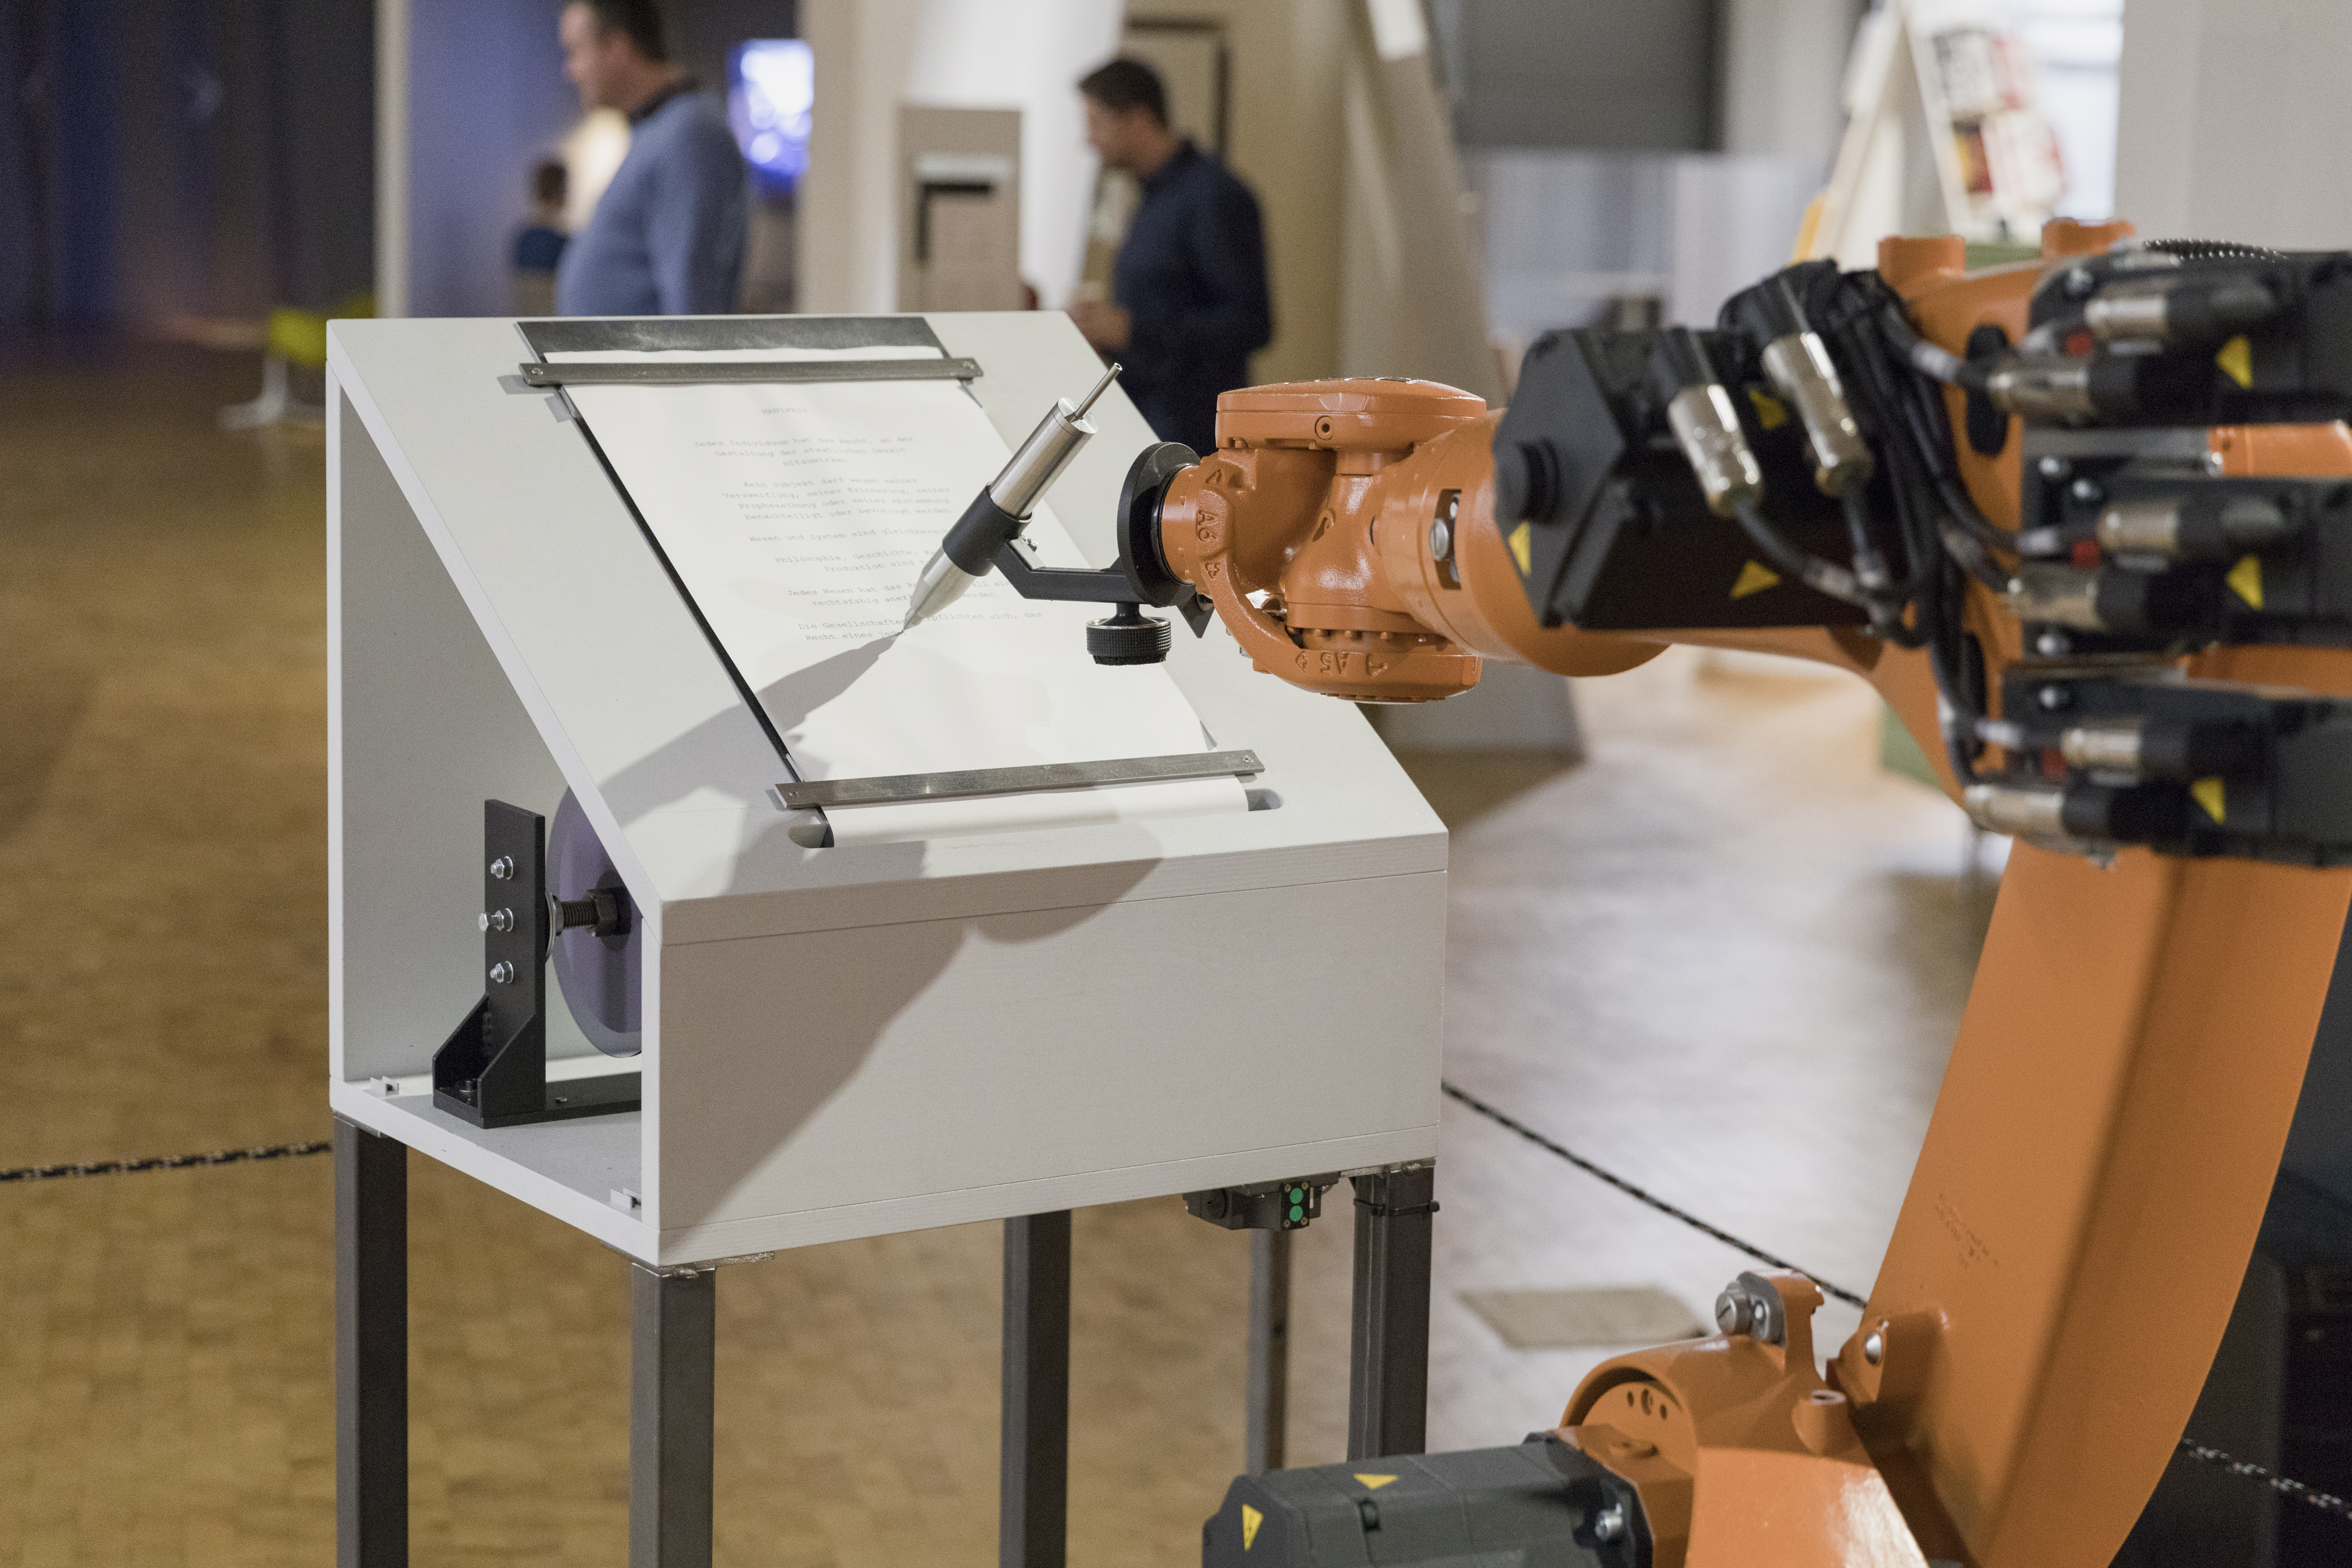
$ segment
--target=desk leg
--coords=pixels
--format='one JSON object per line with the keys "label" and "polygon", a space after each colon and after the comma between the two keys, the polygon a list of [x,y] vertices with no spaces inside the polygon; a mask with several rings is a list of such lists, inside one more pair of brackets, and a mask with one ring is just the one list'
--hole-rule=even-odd
{"label": "desk leg", "polygon": [[630,1568],[709,1568],[712,1559],[715,1347],[715,1271],[666,1275],[632,1264],[632,1333]]}
{"label": "desk leg", "polygon": [[1424,1452],[1426,1416],[1433,1169],[1426,1166],[1352,1177],[1356,1196],[1349,1458],[1355,1459]]}
{"label": "desk leg", "polygon": [[1284,1468],[1286,1422],[1290,1292],[1292,1275],[1292,1232],[1255,1228],[1249,1232],[1251,1250],[1245,1469],[1252,1476]]}
{"label": "desk leg", "polygon": [[1007,1219],[1005,1226],[1000,1530],[1000,1568],[1064,1568],[1066,1549],[1071,1219],[1067,1211]]}
{"label": "desk leg", "polygon": [[338,1568],[404,1568],[408,1562],[408,1498],[406,1146],[337,1117],[332,1130],[335,1197],[336,1496]]}

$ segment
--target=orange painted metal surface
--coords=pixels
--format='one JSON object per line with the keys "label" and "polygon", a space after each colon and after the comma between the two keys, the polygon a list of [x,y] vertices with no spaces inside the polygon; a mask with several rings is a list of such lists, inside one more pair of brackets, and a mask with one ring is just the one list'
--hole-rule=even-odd
{"label": "orange painted metal surface", "polygon": [[[1567,1436],[1638,1487],[1660,1531],[1654,1568],[1964,1563],[1974,1568],[2105,1568],[2168,1460],[2223,1331],[2271,1187],[2352,897],[2352,876],[2228,860],[2175,861],[2126,850],[2108,868],[2021,845],[2012,855],[1959,1037],[1864,1328],[1818,1376],[1807,1331],[1785,1350],[1717,1338],[1626,1356],[1596,1370],[1568,1407]],[[1220,399],[1220,450],[1171,486],[1161,535],[1172,568],[1204,592],[1260,668],[1307,688],[1360,700],[1423,700],[1467,689],[1487,658],[1582,676],[1626,669],[1677,641],[1793,654],[1853,670],[1882,691],[1951,786],[1926,657],[1829,629],[1598,635],[1538,626],[1494,517],[1490,445],[1496,418],[1469,395],[1421,382],[1346,381],[1252,389]],[[2029,292],[2044,268],[2110,244],[2129,226],[2052,224],[2042,262],[1967,275],[1957,239],[1889,240],[1880,265],[1924,334],[1958,353],[1981,324],[2022,336]],[[2330,426],[2213,431],[2210,445],[2229,474],[2352,475],[2352,432]],[[2190,673],[2352,695],[2352,652],[2242,647],[2190,660]],[[1994,523],[2017,523],[2021,437],[2015,423],[1999,456],[1957,453],[1970,494]],[[2019,653],[2019,626],[1974,584],[1967,621],[1984,647],[1992,689]],[[1451,563],[1429,549],[1429,524],[1451,517]],[[1808,1288],[1778,1281],[1794,1323]]]}
{"label": "orange painted metal surface", "polygon": [[2316,476],[2352,474],[2352,431],[2342,422],[2320,425],[2233,426],[2217,427],[2209,432],[2209,447],[2224,477],[2243,478],[2288,474]]}
{"label": "orange painted metal surface", "polygon": [[1224,394],[1219,400],[1219,450],[1174,479],[1161,507],[1161,542],[1171,571],[1209,596],[1258,668],[1326,694],[1362,700],[1415,701],[1452,696],[1475,684],[1481,668],[1476,654],[1414,619],[1372,562],[1375,524],[1393,479],[1390,470],[1452,430],[1485,418],[1483,399],[1431,382],[1354,380],[1276,385]]}
{"label": "orange painted metal surface", "polygon": [[1847,1397],[1818,1372],[1810,1323],[1822,1294],[1801,1275],[1777,1273],[1764,1279],[1780,1297],[1786,1329],[1780,1345],[1728,1334],[1637,1352],[1605,1363],[1587,1377],[1564,1413],[1561,1436],[1636,1487],[1651,1530],[1653,1568],[1679,1563],[1739,1563],[1753,1568],[1925,1568],[1926,1555],[1854,1428]]}

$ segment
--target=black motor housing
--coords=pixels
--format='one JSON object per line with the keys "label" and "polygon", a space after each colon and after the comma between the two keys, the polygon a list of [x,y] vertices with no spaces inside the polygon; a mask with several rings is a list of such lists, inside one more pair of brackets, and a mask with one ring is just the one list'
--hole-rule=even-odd
{"label": "black motor housing", "polygon": [[1234,1479],[1220,1510],[1203,1524],[1202,1568],[1368,1568],[1371,1565],[1508,1565],[1512,1568],[1648,1568],[1650,1539],[1633,1488],[1548,1431],[1512,1447],[1378,1459],[1276,1471]]}
{"label": "black motor housing", "polygon": [[[1572,330],[1547,333],[1528,351],[1515,395],[1494,437],[1495,516],[1541,625],[1598,631],[1863,625],[1868,614],[1769,567],[1739,524],[1712,512],[1672,431],[1652,373],[1662,332]],[[1842,508],[1816,489],[1799,422],[1773,396],[1727,371],[1740,358],[1740,345],[1726,333],[1701,331],[1690,337],[1717,375],[1728,375],[1734,409],[1765,479],[1764,513],[1795,546],[1840,563],[1852,558],[1847,526]]]}

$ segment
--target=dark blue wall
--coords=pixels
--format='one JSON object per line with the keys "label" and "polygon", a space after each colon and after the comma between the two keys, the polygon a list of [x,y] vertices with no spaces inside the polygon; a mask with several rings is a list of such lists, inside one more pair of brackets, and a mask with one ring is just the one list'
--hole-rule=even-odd
{"label": "dark blue wall", "polygon": [[278,302],[326,307],[369,286],[373,272],[373,20],[372,0],[0,0],[0,327],[161,327],[185,318],[253,318]]}

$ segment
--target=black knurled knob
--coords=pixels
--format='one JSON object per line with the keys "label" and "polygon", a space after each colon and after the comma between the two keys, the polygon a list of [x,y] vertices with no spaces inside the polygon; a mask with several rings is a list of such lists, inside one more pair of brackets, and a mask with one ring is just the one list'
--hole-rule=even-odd
{"label": "black knurled knob", "polygon": [[1087,648],[1097,663],[1108,666],[1130,666],[1164,662],[1171,646],[1171,635],[1167,620],[1143,615],[1138,604],[1120,604],[1114,616],[1087,626]]}

